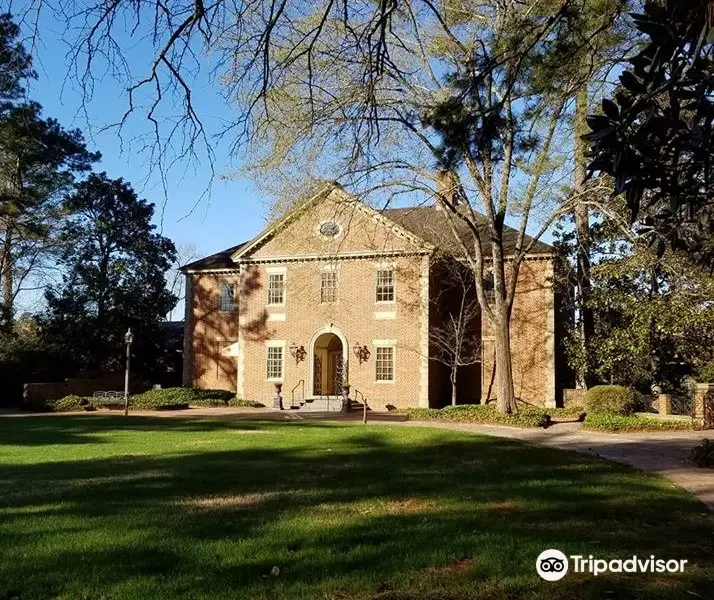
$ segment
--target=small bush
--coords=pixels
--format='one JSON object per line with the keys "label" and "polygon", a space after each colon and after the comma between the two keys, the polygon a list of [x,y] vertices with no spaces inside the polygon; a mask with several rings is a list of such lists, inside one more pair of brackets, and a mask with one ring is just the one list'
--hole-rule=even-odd
{"label": "small bush", "polygon": [[698,466],[704,468],[714,468],[714,444],[710,440],[705,438],[701,444],[694,447],[690,452],[689,459]]}
{"label": "small bush", "polygon": [[693,430],[693,424],[690,419],[670,419],[632,415],[624,415],[619,413],[607,412],[601,412],[599,413],[588,413],[583,424],[584,428],[594,430],[610,432],[660,431],[675,430]]}
{"label": "small bush", "polygon": [[90,398],[82,397],[75,395],[69,395],[62,398],[51,401],[49,403],[53,411],[58,412],[72,412],[93,410],[94,408]]}
{"label": "small bush", "polygon": [[192,390],[184,388],[163,388],[159,389],[153,389],[141,394],[135,395],[130,397],[129,408],[137,410],[176,410],[188,408],[192,398]]}
{"label": "small bush", "polygon": [[415,408],[407,409],[407,415],[410,420],[442,420],[456,422],[490,424],[532,428],[547,427],[550,422],[550,417],[545,410],[533,407],[523,408],[512,414],[503,414],[498,412],[494,404],[487,405],[468,405],[452,406],[439,410],[435,409]]}
{"label": "small bush", "polygon": [[629,415],[639,410],[646,409],[646,401],[640,393],[633,389],[615,385],[603,385],[590,388],[587,392],[584,399],[585,411],[588,413],[618,413],[624,415]]}

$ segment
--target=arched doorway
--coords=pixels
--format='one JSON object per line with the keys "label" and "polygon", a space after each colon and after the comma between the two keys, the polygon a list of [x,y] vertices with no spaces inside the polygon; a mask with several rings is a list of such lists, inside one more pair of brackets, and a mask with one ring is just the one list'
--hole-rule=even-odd
{"label": "arched doorway", "polygon": [[342,383],[347,380],[346,350],[347,346],[344,337],[339,332],[323,331],[315,335],[311,343],[310,354],[311,365],[310,372],[310,388],[312,396],[335,396],[342,393]]}

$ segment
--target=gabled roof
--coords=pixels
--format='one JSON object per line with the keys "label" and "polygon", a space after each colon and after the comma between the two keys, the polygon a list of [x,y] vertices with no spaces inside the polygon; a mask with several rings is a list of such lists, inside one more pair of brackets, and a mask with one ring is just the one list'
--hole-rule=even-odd
{"label": "gabled roof", "polygon": [[414,244],[429,252],[434,251],[431,243],[403,226],[394,220],[387,218],[382,211],[376,210],[350,195],[338,184],[334,182],[323,182],[312,195],[306,198],[292,210],[233,253],[232,258],[235,262],[247,258],[267,241],[271,239],[282,231],[302,214],[319,201],[335,198],[340,202],[351,205],[387,227],[398,236],[409,240]]}
{"label": "gabled roof", "polygon": [[[427,248],[439,248],[456,255],[461,254],[461,248],[457,240],[453,237],[447,216],[444,211],[433,205],[388,209],[377,211],[347,195],[338,185],[331,184],[325,186],[317,193],[251,240],[190,263],[180,268],[184,272],[193,271],[237,269],[237,260],[247,256],[264,242],[274,236],[311,205],[335,192],[339,194],[346,200],[354,201],[358,207],[377,219],[391,222],[396,227],[395,231],[404,235]],[[503,241],[505,255],[514,254],[518,235],[518,231],[512,227],[504,226]],[[484,249],[488,247],[489,238],[488,221],[484,215],[476,214],[480,238]],[[553,253],[553,248],[544,242],[536,241],[530,250],[528,255],[549,255]],[[457,231],[467,245],[470,244],[470,231],[463,221],[457,221]],[[526,235],[524,239],[524,246],[528,246],[533,238]]]}
{"label": "gabled roof", "polygon": [[[459,243],[452,234],[447,215],[441,208],[432,205],[389,209],[382,210],[382,214],[427,242],[438,248],[457,255],[462,253]],[[519,231],[511,227],[504,226],[503,236],[504,254],[509,255],[514,253]],[[480,240],[485,251],[488,247],[490,237],[487,217],[477,213],[476,217]],[[529,255],[544,255],[553,253],[553,248],[544,242],[536,241],[530,250]],[[458,234],[468,247],[470,244],[471,234],[469,229],[463,221],[457,219],[456,224]],[[525,248],[530,244],[533,238],[526,235],[523,244]]]}
{"label": "gabled roof", "polygon": [[210,270],[235,269],[236,265],[230,257],[246,244],[243,243],[202,258],[182,266],[180,270],[183,272],[193,271]]}

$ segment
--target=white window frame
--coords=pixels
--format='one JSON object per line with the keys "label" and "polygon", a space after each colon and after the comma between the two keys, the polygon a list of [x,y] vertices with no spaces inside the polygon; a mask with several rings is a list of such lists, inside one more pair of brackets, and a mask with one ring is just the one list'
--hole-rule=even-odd
{"label": "white window frame", "polygon": [[[396,265],[392,264],[385,264],[383,265],[379,265],[375,267],[374,284],[375,303],[380,305],[389,304],[393,304],[396,302],[397,294],[397,274]],[[392,300],[378,300],[379,278],[380,272],[384,271],[391,271],[392,275]]]}
{"label": "white window frame", "polygon": [[[224,313],[230,313],[235,312],[236,308],[236,286],[235,282],[225,281],[220,282],[219,295],[219,312]],[[230,308],[226,308],[224,304],[224,287],[231,286],[231,301]]]}
{"label": "white window frame", "polygon": [[[287,269],[284,267],[266,267],[267,287],[267,306],[285,306],[286,302],[287,288]],[[271,280],[272,276],[282,276],[282,302],[271,302]]]}
{"label": "white window frame", "polygon": [[[338,302],[339,298],[339,277],[338,270],[333,267],[323,267],[320,271],[320,304],[334,304]],[[330,288],[325,288],[324,284],[325,282],[325,275],[333,276],[334,285],[332,289],[334,298],[325,301],[324,294],[325,290]]]}
{"label": "white window frame", "polygon": [[[396,343],[392,340],[373,340],[373,344],[375,351],[374,357],[375,365],[375,384],[394,384],[396,381]],[[392,380],[378,379],[378,357],[380,349],[391,349],[391,352]]]}
{"label": "white window frame", "polygon": [[[286,342],[283,340],[267,340],[265,347],[265,365],[264,363],[266,381],[271,382],[280,383],[284,381],[285,373],[285,363],[286,359],[285,354]],[[280,348],[281,352],[281,356],[280,369],[281,373],[279,377],[269,377],[270,353],[270,349]]]}

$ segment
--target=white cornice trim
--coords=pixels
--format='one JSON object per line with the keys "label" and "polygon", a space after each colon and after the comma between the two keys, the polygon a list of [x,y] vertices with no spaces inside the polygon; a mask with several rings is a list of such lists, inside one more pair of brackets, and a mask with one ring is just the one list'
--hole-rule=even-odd
{"label": "white cornice trim", "polygon": [[182,271],[186,274],[207,273],[212,274],[218,274],[222,273],[227,274],[239,274],[241,269],[237,266],[234,268],[206,269],[186,269]]}
{"label": "white cornice trim", "polygon": [[373,251],[375,252],[363,251],[349,252],[331,255],[319,254],[291,255],[240,259],[239,264],[249,264],[296,262],[323,261],[327,260],[334,261],[367,258],[378,259],[386,257],[425,255],[431,254],[431,250],[415,250],[409,251],[400,250],[396,251]]}

